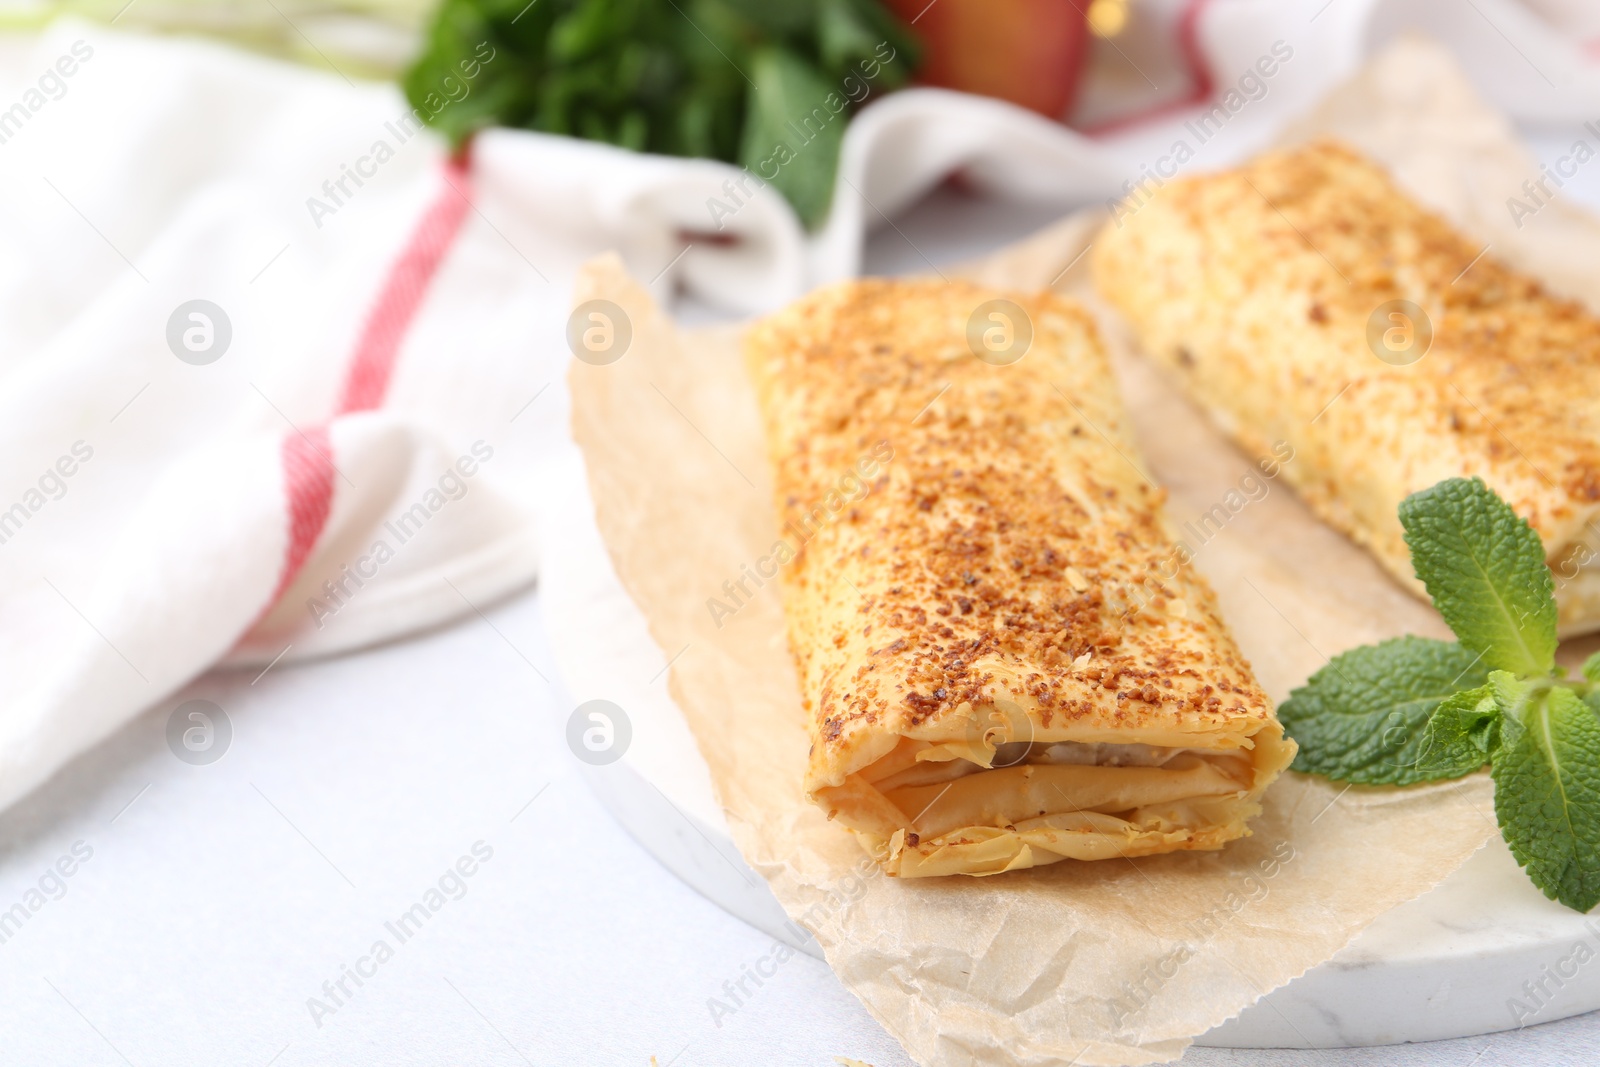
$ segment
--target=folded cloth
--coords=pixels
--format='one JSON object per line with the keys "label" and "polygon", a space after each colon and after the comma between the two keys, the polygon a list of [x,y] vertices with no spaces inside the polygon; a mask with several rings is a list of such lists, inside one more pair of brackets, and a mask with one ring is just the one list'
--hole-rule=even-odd
{"label": "folded cloth", "polygon": [[[612,248],[664,298],[677,286],[736,314],[766,310],[859,268],[863,235],[957,169],[980,189],[1071,204],[1123,194],[1185,138],[1196,109],[1169,111],[1096,140],[1002,103],[926,89],[895,94],[863,109],[846,134],[833,212],[823,231],[808,238],[783,200],[724,163],[659,158],[525,131],[488,131],[455,159],[393,88],[254,58],[211,43],[147,38],[84,22],[60,21],[26,45],[0,48],[0,505],[0,804],[9,805],[87,747],[214,664],[269,665],[361,647],[471,613],[534,579],[542,470],[568,458],[563,384],[571,278],[585,258]],[[1188,4],[1202,78],[1224,110],[1192,165],[1225,165],[1263,145],[1283,120],[1349,72],[1407,11],[1452,41],[1479,31],[1418,4],[1342,0],[1311,20],[1318,3]],[[1522,117],[1577,118],[1580,96],[1546,86],[1596,84],[1583,55],[1508,0],[1479,0],[1540,70],[1480,63],[1490,95]],[[449,108],[473,89],[469,78],[429,104]],[[1279,40],[1294,53],[1259,73]]]}

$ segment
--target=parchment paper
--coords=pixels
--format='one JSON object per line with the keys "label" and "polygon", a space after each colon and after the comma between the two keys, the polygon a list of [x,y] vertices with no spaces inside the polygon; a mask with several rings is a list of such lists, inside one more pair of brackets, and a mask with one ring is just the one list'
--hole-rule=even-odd
{"label": "parchment paper", "polygon": [[[664,650],[685,649],[671,665],[670,688],[695,733],[740,849],[791,915],[816,935],[839,977],[918,1062],[929,1066],[1168,1063],[1201,1034],[1337,952],[1381,913],[1435,886],[1495,833],[1487,777],[1408,789],[1346,789],[1290,773],[1273,787],[1252,836],[1220,852],[1050,866],[991,878],[902,881],[881,877],[846,832],[804,801],[799,788],[808,744],[775,581],[718,629],[705,602],[778,539],[755,400],[739,359],[737,330],[679,331],[611,257],[588,268],[574,299],[608,298],[626,309],[634,334],[626,356],[608,367],[573,364],[573,433],[584,454],[600,526],[618,574]],[[1230,516],[1217,534],[1189,541],[1237,639],[1275,701],[1342,649],[1403,633],[1449,636],[1434,612],[1398,587],[1359,549],[1315,520],[1284,485],[1255,477],[1254,458],[1239,454],[1127,342],[1121,323],[1100,312],[1120,383],[1148,464],[1170,492],[1169,515],[1182,532],[1221,502]],[[1554,205],[1537,220],[1548,239],[1495,222],[1505,197],[1538,168],[1517,147],[1509,127],[1475,98],[1446,52],[1419,41],[1400,42],[1293,132],[1299,138],[1331,128],[1392,166],[1416,194],[1486,240],[1505,239],[1515,260],[1565,291],[1591,296],[1595,271],[1578,257],[1574,226],[1595,249],[1594,222]],[[1092,302],[1082,253],[1106,215],[1092,210],[961,272],[999,286],[1059,289]]]}

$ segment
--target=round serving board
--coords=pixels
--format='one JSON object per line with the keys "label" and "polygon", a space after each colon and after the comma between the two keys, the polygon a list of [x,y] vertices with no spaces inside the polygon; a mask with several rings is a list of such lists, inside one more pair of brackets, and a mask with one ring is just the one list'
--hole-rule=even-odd
{"label": "round serving board", "polygon": [[[1383,915],[1335,957],[1269,994],[1235,1018],[1197,1039],[1200,1045],[1223,1047],[1335,1048],[1433,1040],[1487,1033],[1550,1021],[1600,1008],[1600,965],[1585,962],[1600,954],[1600,916],[1582,916],[1545,899],[1527,880],[1500,839],[1495,838],[1434,890]],[[541,578],[546,625],[572,705],[602,698],[625,710],[630,735],[622,756],[610,764],[585,763],[585,775],[597,796],[642,845],[683,881],[745,922],[792,943],[796,931],[763,881],[741,860],[691,732],[665,685],[669,657],[657,647],[641,614],[622,587],[599,535],[580,457],[571,445],[550,471],[551,513],[562,520],[542,533],[546,559],[552,562]],[[821,959],[814,940],[800,947]]]}

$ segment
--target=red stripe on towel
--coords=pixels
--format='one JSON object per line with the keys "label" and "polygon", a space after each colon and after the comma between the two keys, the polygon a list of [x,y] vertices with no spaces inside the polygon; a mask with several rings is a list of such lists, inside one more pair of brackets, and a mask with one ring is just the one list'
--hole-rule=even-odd
{"label": "red stripe on towel", "polygon": [[471,206],[465,160],[451,159],[445,167],[444,179],[447,186],[424,213],[403,253],[391,269],[381,294],[370,312],[348,370],[337,414],[376,409],[382,404],[401,344],[431,281]]}
{"label": "red stripe on towel", "polygon": [[[420,218],[399,258],[392,265],[364,325],[348,367],[334,416],[376,409],[383,403],[403,341],[430,285],[472,205],[468,157],[464,154],[446,162],[443,188]],[[263,613],[271,609],[296,577],[315,546],[331,512],[335,476],[328,422],[304,434],[292,433],[285,438],[282,452],[289,524],[289,540],[277,586]]]}

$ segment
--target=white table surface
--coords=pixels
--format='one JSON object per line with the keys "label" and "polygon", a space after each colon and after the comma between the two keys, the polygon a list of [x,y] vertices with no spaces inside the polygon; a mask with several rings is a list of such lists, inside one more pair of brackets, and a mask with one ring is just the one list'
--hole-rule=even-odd
{"label": "white table surface", "polygon": [[[78,842],[92,851],[53,898],[0,945],[0,1067],[127,1065],[134,1067],[456,1064],[623,1065],[820,1065],[848,1055],[879,1067],[905,1067],[911,1062],[822,964],[797,954],[732,1016],[714,1022],[707,1003],[773,942],[684,887],[634,843],[587,792],[562,733],[572,707],[550,665],[536,591],[431,634],[322,663],[207,676],[144,715],[0,820],[0,914],[17,902]],[[1197,1067],[1566,1065],[1600,1061],[1600,1013],[1520,1031],[1425,1045],[1328,1052],[1192,1050],[1183,1062]],[[1057,210],[976,202],[942,191],[873,238],[868,268],[881,273],[923,269],[997,248],[1055,217]],[[221,705],[234,729],[225,757],[196,767],[176,759],[164,739],[169,712],[192,697]],[[494,854],[404,945],[386,928],[479,841]],[[396,948],[319,1026],[307,1004],[382,938]],[[1565,192],[1600,208],[1600,174],[1583,173]],[[1572,143],[1571,131],[1528,133],[1545,159]]]}

